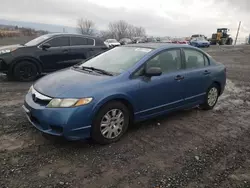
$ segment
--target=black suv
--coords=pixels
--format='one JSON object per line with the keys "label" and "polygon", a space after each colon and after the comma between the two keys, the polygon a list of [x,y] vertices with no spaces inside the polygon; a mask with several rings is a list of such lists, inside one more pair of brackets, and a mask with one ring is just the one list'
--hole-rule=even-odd
{"label": "black suv", "polygon": [[20,81],[31,81],[35,79],[39,74],[50,72],[72,66],[97,54],[100,54],[108,49],[104,42],[98,38],[90,36],[81,35],[73,34],[57,34],[51,34],[43,35],[39,37],[34,39],[23,45],[16,45],[4,46],[0,47],[0,72],[7,74],[9,78],[13,78]]}

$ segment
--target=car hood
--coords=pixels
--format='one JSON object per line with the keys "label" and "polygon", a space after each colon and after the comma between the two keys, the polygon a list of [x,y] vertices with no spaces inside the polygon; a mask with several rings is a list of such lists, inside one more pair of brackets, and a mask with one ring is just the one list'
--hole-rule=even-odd
{"label": "car hood", "polygon": [[82,72],[69,68],[70,69],[66,69],[47,75],[40,79],[34,84],[34,88],[40,93],[53,98],[55,97],[59,97],[63,98],[72,97],[78,98],[85,97],[86,93],[90,94],[93,90],[100,88],[98,85],[103,84],[107,81],[113,79],[113,77],[111,76],[99,75],[95,75]]}
{"label": "car hood", "polygon": [[210,43],[207,41],[197,41],[197,43]]}
{"label": "car hood", "polygon": [[19,44],[14,44],[16,45],[11,45],[1,46],[0,49],[1,50],[16,49],[21,47],[25,47]]}

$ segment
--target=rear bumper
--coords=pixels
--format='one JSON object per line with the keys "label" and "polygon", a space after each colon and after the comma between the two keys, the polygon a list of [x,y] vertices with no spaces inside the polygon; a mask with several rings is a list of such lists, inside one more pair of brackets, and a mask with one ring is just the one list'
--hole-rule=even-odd
{"label": "rear bumper", "polygon": [[74,108],[47,108],[41,105],[34,102],[30,93],[28,93],[25,98],[23,109],[25,112],[27,117],[31,124],[41,132],[55,136],[62,136],[69,140],[78,140],[88,138],[90,137],[91,125],[91,119],[89,115],[89,109],[88,105]]}

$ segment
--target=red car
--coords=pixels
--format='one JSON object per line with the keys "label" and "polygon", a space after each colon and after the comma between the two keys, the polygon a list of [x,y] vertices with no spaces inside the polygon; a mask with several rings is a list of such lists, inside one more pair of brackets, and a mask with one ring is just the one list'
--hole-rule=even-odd
{"label": "red car", "polygon": [[175,40],[173,41],[172,42],[172,43],[177,44],[189,44],[189,42],[185,40]]}

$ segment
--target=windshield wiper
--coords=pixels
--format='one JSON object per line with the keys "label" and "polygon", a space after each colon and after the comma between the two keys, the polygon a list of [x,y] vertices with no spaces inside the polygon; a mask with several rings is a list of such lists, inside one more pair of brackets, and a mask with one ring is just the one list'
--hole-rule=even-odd
{"label": "windshield wiper", "polygon": [[89,70],[97,72],[105,75],[114,76],[113,74],[109,72],[102,69],[100,69],[93,67],[81,66],[83,67],[78,67],[84,70]]}

